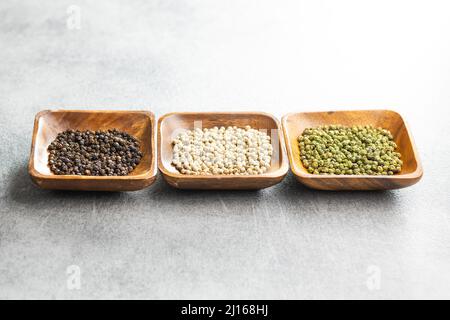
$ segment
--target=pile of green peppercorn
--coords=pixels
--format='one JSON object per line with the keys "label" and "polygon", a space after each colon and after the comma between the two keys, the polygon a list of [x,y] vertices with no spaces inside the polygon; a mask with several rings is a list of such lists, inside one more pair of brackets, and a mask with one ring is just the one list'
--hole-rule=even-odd
{"label": "pile of green peppercorn", "polygon": [[54,141],[49,145],[48,150],[49,153],[48,164],[52,172],[57,175],[77,175],[100,176],[121,176],[128,175],[140,162],[143,155],[140,150],[140,143],[136,138],[124,132],[114,129],[103,131],[87,131],[69,130],[59,133]]}
{"label": "pile of green peppercorn", "polygon": [[381,128],[375,128],[369,125],[363,126],[354,126],[350,127],[339,125],[328,125],[315,128],[309,128],[305,129],[302,135],[298,137],[301,162],[310,174],[361,175],[392,175],[400,172],[402,167],[401,154],[396,151],[397,147],[392,135],[388,130]]}

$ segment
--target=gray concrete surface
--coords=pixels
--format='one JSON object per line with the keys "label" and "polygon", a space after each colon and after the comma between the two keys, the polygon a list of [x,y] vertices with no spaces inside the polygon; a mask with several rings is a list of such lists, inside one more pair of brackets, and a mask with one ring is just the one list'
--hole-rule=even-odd
{"label": "gray concrete surface", "polygon": [[[450,25],[446,1],[376,1],[78,1],[1,1],[0,6],[0,298],[146,298],[150,299],[195,298],[450,298],[450,176],[449,109],[450,101]],[[213,192],[181,191],[170,188],[160,177],[149,189],[132,193],[47,192],[32,186],[26,170],[34,114],[45,108],[72,108],[151,109],[158,116],[170,111],[193,110],[262,110],[279,116],[292,111],[370,108],[393,108],[402,113],[411,126],[426,171],[421,183],[403,190],[384,192],[318,192],[301,187],[290,174],[280,185],[256,192]],[[73,289],[71,268],[74,264],[81,271],[80,288]],[[79,7],[80,29],[71,24]]]}

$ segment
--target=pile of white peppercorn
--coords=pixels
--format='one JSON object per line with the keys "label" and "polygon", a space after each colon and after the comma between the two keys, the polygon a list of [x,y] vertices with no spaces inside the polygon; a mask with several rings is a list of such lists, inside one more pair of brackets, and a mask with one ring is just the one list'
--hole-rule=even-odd
{"label": "pile of white peppercorn", "polygon": [[173,142],[173,157],[172,164],[181,174],[196,175],[244,175],[263,174],[270,168],[273,149],[271,143],[270,138],[266,133],[253,129],[249,126],[242,128],[228,126],[230,127],[214,127],[210,129],[200,129],[188,130],[178,135]]}
{"label": "pile of white peppercorn", "polygon": [[77,175],[100,176],[123,176],[129,174],[140,162],[143,155],[140,150],[140,143],[136,138],[124,132],[114,129],[105,131],[87,131],[69,130],[59,133],[54,141],[49,145],[48,150],[49,153],[48,164],[52,172],[57,175]]}

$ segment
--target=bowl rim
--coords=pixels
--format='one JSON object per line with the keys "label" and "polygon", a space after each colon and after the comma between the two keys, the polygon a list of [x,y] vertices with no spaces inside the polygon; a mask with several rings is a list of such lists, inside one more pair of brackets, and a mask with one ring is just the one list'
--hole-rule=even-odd
{"label": "bowl rim", "polygon": [[[194,179],[198,180],[205,179],[223,179],[227,180],[232,179],[240,180],[259,179],[263,178],[274,179],[285,176],[289,169],[289,164],[280,121],[275,117],[267,112],[251,111],[212,111],[202,112],[190,111],[188,112],[170,112],[165,114],[158,119],[157,133],[158,155],[158,167],[162,174],[169,177],[179,179]],[[277,126],[278,134],[278,138],[281,148],[282,157],[280,167],[276,170],[270,173],[257,174],[253,175],[236,175],[232,174],[228,175],[186,175],[168,171],[162,161],[161,156],[161,148],[162,144],[161,133],[161,123],[167,118],[174,115],[218,115],[216,114],[239,115],[260,115],[265,116],[273,120]]]}
{"label": "bowl rim", "polygon": [[[355,110],[343,110],[309,111],[291,112],[283,116],[281,121],[283,132],[285,138],[287,151],[291,170],[297,177],[304,179],[341,179],[345,180],[352,179],[371,179],[382,180],[386,179],[390,180],[395,179],[407,180],[421,178],[423,175],[423,168],[419,157],[414,139],[413,139],[409,125],[404,119],[400,113],[394,110],[388,109],[359,109]],[[381,112],[394,113],[399,117],[405,126],[407,134],[411,144],[415,161],[416,161],[417,165],[416,169],[411,173],[391,175],[318,175],[304,172],[297,170],[297,169],[292,148],[292,142],[289,138],[288,132],[289,130],[287,124],[288,119],[294,115],[309,113],[325,113],[364,112]]]}
{"label": "bowl rim", "polygon": [[[112,180],[119,181],[142,180],[147,180],[156,176],[156,162],[155,133],[155,117],[153,112],[148,110],[82,110],[72,109],[68,110],[60,109],[47,109],[40,111],[35,115],[34,122],[34,126],[32,136],[32,142],[29,159],[28,167],[28,171],[31,177],[35,179],[46,180],[59,180],[74,181],[78,180],[89,181],[105,181]],[[35,169],[34,160],[34,155],[36,147],[36,139],[39,126],[39,121],[41,117],[49,113],[76,113],[112,113],[131,114],[133,113],[146,115],[150,121],[150,128],[151,132],[150,143],[150,149],[152,152],[150,166],[145,172],[138,175],[116,176],[90,176],[43,174]]]}

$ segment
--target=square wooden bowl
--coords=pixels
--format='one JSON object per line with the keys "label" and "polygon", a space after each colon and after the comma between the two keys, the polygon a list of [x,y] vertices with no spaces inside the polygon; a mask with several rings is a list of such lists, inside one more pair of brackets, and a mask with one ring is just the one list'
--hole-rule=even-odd
{"label": "square wooden bowl", "polygon": [[[311,188],[326,190],[378,190],[403,188],[414,184],[420,180],[423,173],[421,164],[410,132],[401,115],[396,112],[388,110],[361,110],[359,111],[346,111],[312,112],[293,113],[286,115],[282,118],[282,125],[292,172],[301,183]],[[300,160],[300,152],[297,139],[307,127],[340,124],[348,126],[357,125],[371,125],[389,130],[393,136],[403,160],[403,166],[400,173],[390,176],[350,175],[316,175],[308,173]]]}
{"label": "square wooden bowl", "polygon": [[[40,187],[46,189],[80,190],[99,191],[132,191],[142,189],[153,183],[156,178],[156,168],[154,123],[155,121],[153,113],[146,111],[111,111],[45,110],[37,114],[35,119],[31,151],[28,170],[33,181]],[[131,134],[140,141],[143,157],[139,165],[128,176],[88,176],[66,175],[56,175],[51,172],[48,166],[48,146],[56,137],[58,133],[68,129],[79,130],[105,130],[114,128]]]}
{"label": "square wooden bowl", "polygon": [[[207,112],[203,113],[197,112],[168,113],[161,117],[158,122],[158,167],[166,181],[173,187],[184,189],[262,189],[276,184],[282,181],[288,170],[288,162],[280,125],[278,120],[269,114],[257,112],[239,112],[235,113],[227,112]],[[271,136],[272,143],[274,150],[270,169],[265,174],[243,176],[239,175],[201,175],[197,176],[180,174],[171,164],[173,155],[172,142],[176,135],[186,129],[192,130],[194,127],[209,128],[216,126],[233,126],[244,127],[248,125],[255,129],[268,130],[267,134]]]}

